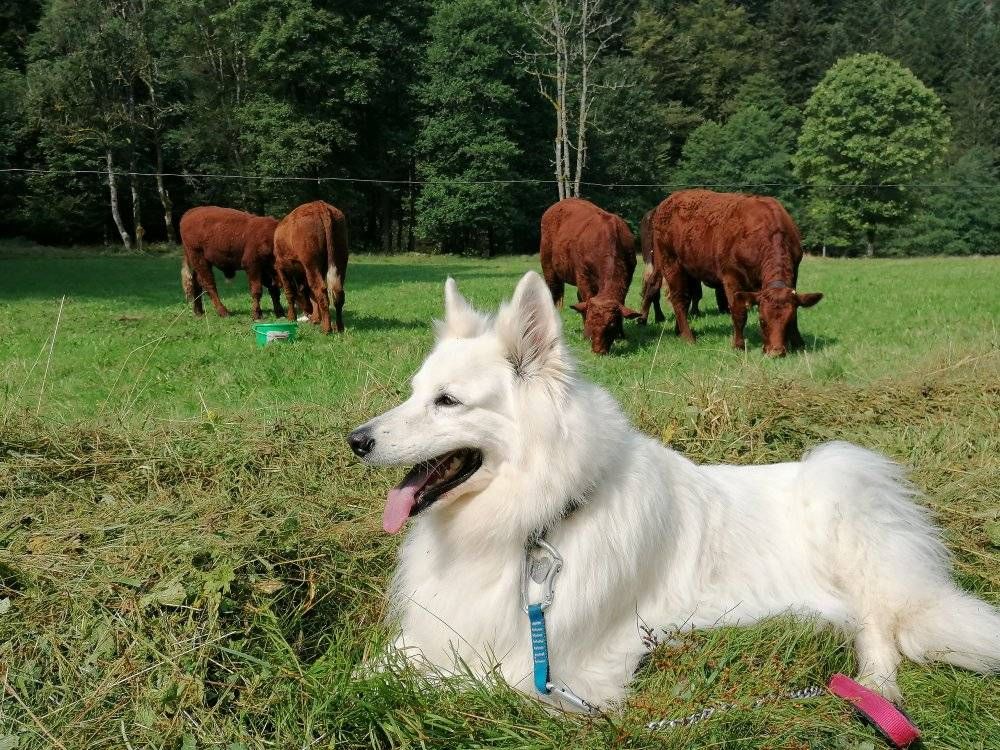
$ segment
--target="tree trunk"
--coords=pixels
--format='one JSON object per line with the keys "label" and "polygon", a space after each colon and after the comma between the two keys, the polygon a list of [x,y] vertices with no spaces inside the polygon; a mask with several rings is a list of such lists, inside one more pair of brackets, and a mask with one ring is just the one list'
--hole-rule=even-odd
{"label": "tree trunk", "polygon": [[122,221],[119,208],[117,187],[114,172],[112,153],[109,147],[106,151],[106,156],[110,197],[110,203],[112,216],[123,243],[126,250],[132,250],[133,247],[131,238]]}
{"label": "tree trunk", "polygon": [[557,134],[554,141],[555,153],[555,173],[559,200],[565,199],[564,188],[562,178],[561,144],[560,137],[561,128],[558,114],[557,115]]}
{"label": "tree trunk", "polygon": [[562,147],[562,173],[560,177],[562,184],[562,190],[565,197],[575,197],[571,191],[570,180],[571,168],[571,158],[569,146],[567,99],[569,53],[567,39],[562,36],[558,58],[560,67],[558,72],[559,88],[559,105],[560,139]]}
{"label": "tree trunk", "polygon": [[381,228],[383,252],[391,255],[392,251],[393,226],[392,228],[393,214],[393,207],[392,196],[388,189],[381,190],[382,218],[382,223]]}
{"label": "tree trunk", "polygon": [[415,159],[411,158],[410,170],[409,201],[408,236],[407,248],[409,252],[415,252],[415,222],[416,210],[415,206],[416,198],[416,185],[412,184],[416,177],[415,168]]}
{"label": "tree trunk", "polygon": [[144,228],[142,225],[141,208],[141,199],[136,171],[136,164],[133,156],[130,162],[130,186],[132,205],[132,209],[134,232],[136,247],[140,252],[143,248]]}
{"label": "tree trunk", "polygon": [[166,233],[168,241],[172,244],[176,244],[177,240],[176,235],[172,221],[172,202],[164,183],[163,174],[162,148],[158,133],[155,140],[156,170],[156,180],[158,192],[163,210]]}
{"label": "tree trunk", "polygon": [[394,192],[393,210],[393,214],[395,218],[396,226],[396,235],[395,252],[402,252],[403,246],[403,216],[402,195]]}
{"label": "tree trunk", "polygon": [[495,231],[493,225],[490,225],[487,230],[487,244],[481,248],[481,257],[485,259],[492,257],[495,253]]}
{"label": "tree trunk", "polygon": [[574,186],[574,195],[579,197],[586,152],[586,145],[585,134],[586,130],[588,82],[589,72],[588,41],[590,8],[588,0],[581,0],[581,32],[580,36],[581,52],[581,75],[579,97],[579,110],[577,126],[576,163]]}

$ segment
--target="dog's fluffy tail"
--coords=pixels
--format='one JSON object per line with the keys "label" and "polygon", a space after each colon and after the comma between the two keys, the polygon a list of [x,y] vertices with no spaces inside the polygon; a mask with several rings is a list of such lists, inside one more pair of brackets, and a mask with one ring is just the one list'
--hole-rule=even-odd
{"label": "dog's fluffy tail", "polygon": [[823,537],[837,548],[833,562],[850,595],[860,621],[883,621],[903,653],[913,661],[941,661],[979,672],[1000,671],[1000,610],[958,588],[952,581],[950,558],[927,511],[913,500],[918,492],[906,479],[903,468],[884,456],[847,443],[823,444],[804,458],[806,492],[828,510]]}
{"label": "dog's fluffy tail", "polygon": [[940,590],[924,609],[908,613],[900,618],[897,636],[900,649],[908,658],[918,662],[931,660],[945,662],[963,668],[982,673],[1000,670],[1000,611],[981,600],[950,585]]}

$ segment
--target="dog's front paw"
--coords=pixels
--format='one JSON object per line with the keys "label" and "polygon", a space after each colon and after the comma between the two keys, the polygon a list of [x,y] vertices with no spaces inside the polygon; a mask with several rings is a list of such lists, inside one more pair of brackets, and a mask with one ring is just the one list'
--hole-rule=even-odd
{"label": "dog's front paw", "polygon": [[856,681],[863,686],[880,694],[888,700],[899,706],[903,704],[903,696],[894,677],[886,676],[887,675],[869,674],[857,676]]}

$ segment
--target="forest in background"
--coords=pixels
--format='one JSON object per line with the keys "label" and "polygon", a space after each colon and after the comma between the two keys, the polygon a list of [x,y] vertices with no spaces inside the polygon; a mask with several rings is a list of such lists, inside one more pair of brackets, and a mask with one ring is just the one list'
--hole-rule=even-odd
{"label": "forest in background", "polygon": [[778,196],[801,225],[808,249],[839,254],[967,254],[1000,252],[1000,29],[993,0],[684,0],[539,0],[527,3],[510,0],[0,0],[0,171],[0,182],[0,233],[52,243],[141,244],[172,239],[182,211],[207,202],[280,216],[299,203],[322,197],[348,212],[353,248],[381,252],[419,250],[487,255],[536,249],[539,216],[560,194],[580,195],[621,214],[632,224],[676,187],[701,185]]}

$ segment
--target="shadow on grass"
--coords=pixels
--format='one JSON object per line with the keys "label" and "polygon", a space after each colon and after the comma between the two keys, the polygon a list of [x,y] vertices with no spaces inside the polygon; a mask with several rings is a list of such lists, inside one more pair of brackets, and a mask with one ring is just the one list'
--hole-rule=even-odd
{"label": "shadow on grass", "polygon": [[482,266],[463,265],[446,261],[439,263],[423,263],[411,265],[369,263],[361,261],[348,265],[347,292],[352,288],[361,290],[385,284],[414,283],[430,283],[443,285],[449,275],[457,280],[510,279],[512,292],[514,283],[521,276],[521,271],[484,270]]}
{"label": "shadow on grass", "polygon": [[[674,329],[673,317],[669,318],[662,324],[651,323],[645,326],[636,326],[626,327],[626,340],[616,342],[612,355],[632,355],[655,347],[661,336],[664,344],[669,340],[687,345],[679,339]],[[704,338],[731,340],[732,332],[732,323],[728,314],[716,313],[709,316],[701,315],[689,322],[696,337],[695,347]],[[802,335],[806,342],[805,349],[791,350],[791,356],[804,351],[816,352],[838,343],[837,337],[816,335],[807,330]],[[748,321],[745,331],[746,346],[748,351],[761,351],[764,344],[756,321]]]}
{"label": "shadow on grass", "polygon": [[[111,301],[128,300],[154,306],[172,305],[183,299],[180,278],[180,258],[175,256],[101,255],[88,253],[76,258],[64,256],[51,257],[44,254],[6,257],[0,285],[0,298],[9,301],[23,299],[57,299],[62,296]],[[459,280],[510,279],[512,288],[519,275],[518,271],[503,271],[444,259],[440,262],[400,263],[376,263],[360,260],[348,264],[346,290],[349,300],[352,291],[365,291],[383,286],[391,287],[406,283],[430,283],[441,286],[449,275]],[[243,299],[249,309],[249,291],[246,276],[241,271],[229,282],[219,272],[215,274],[217,288],[232,313],[236,315]],[[265,292],[264,301],[267,309],[267,296]]]}

